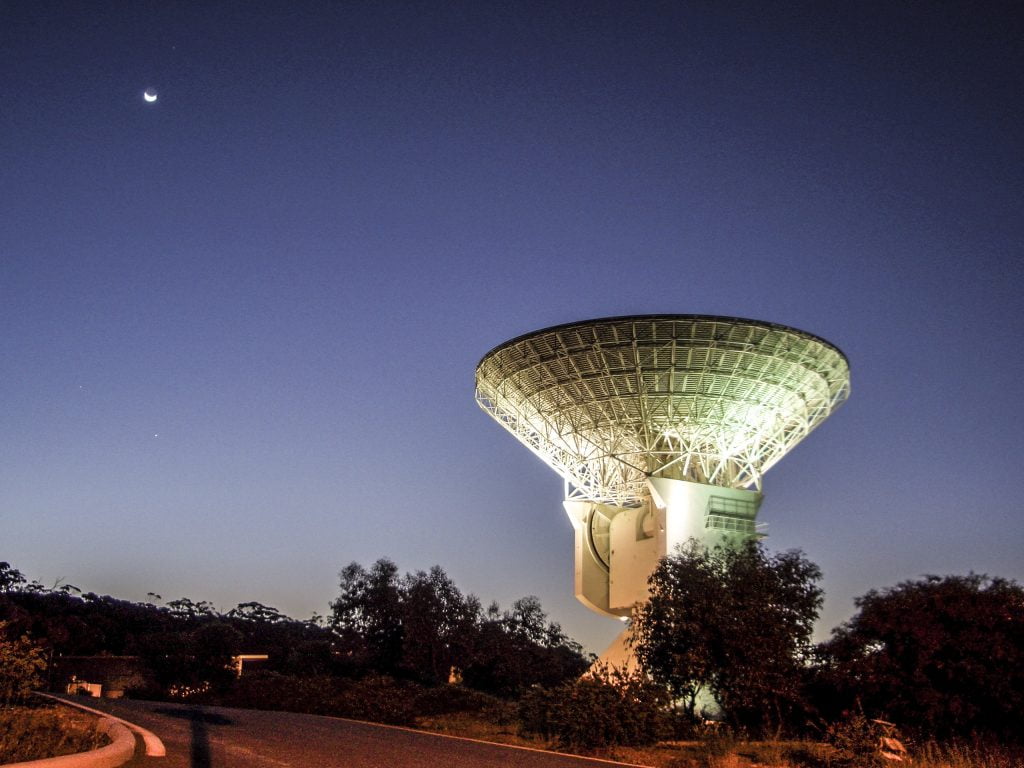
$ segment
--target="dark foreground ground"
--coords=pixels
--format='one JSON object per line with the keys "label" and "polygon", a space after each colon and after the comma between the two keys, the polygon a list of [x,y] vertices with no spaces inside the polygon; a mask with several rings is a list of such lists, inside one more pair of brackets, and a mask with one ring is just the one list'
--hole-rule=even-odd
{"label": "dark foreground ground", "polygon": [[439,766],[455,768],[595,768],[623,764],[469,741],[420,732],[320,716],[141,701],[87,699],[82,703],[122,718],[150,730],[165,743],[167,757],[146,758],[140,750],[129,766],[151,768],[431,768]]}

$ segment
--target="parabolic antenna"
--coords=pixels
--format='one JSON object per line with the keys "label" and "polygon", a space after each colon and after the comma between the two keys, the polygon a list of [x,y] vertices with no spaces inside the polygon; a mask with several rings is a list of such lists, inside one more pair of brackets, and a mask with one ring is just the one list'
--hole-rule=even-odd
{"label": "parabolic antenna", "polygon": [[576,594],[583,602],[604,613],[625,615],[646,596],[646,579],[660,557],[691,537],[712,545],[757,536],[755,523],[763,474],[834,411],[849,395],[849,365],[841,350],[817,336],[781,325],[738,318],[692,315],[649,315],[606,318],[566,324],[526,334],[498,346],[483,357],[476,370],[476,399],[480,406],[564,478],[566,485],[565,507],[577,531]]}

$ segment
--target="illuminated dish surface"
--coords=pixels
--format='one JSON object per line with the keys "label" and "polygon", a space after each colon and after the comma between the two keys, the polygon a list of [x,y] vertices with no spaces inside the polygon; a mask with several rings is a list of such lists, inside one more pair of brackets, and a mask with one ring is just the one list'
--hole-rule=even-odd
{"label": "illuminated dish surface", "polygon": [[565,478],[577,497],[624,506],[638,505],[646,494],[646,477],[662,477],[736,488],[760,488],[762,475],[839,406],[849,395],[849,365],[841,350],[817,336],[781,325],[739,318],[690,315],[654,315],[604,318],[556,326],[520,336],[493,349],[477,364],[476,398],[481,407]]}

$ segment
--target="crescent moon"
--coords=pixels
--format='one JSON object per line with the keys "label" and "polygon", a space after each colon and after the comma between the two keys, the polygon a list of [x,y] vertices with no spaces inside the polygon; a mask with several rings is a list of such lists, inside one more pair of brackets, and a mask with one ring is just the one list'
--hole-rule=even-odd
{"label": "crescent moon", "polygon": [[143,96],[144,100],[149,103],[156,102],[158,98],[158,93],[154,90],[148,89],[144,91]]}

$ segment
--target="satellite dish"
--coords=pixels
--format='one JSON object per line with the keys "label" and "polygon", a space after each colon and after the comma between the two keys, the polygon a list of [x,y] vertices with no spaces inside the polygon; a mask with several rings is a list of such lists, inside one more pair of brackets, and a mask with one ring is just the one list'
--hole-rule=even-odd
{"label": "satellite dish", "polygon": [[608,615],[625,616],[647,597],[646,581],[659,559],[692,537],[708,545],[736,543],[761,536],[755,521],[764,473],[840,406],[849,396],[849,365],[842,352],[824,339],[784,325],[738,318],[697,315],[646,315],[605,318],[561,325],[520,336],[494,348],[481,359],[476,370],[476,399],[481,408],[562,476],[566,484],[565,508],[576,531],[576,596],[587,605]]}

